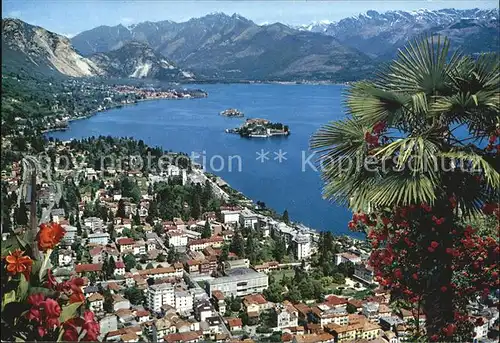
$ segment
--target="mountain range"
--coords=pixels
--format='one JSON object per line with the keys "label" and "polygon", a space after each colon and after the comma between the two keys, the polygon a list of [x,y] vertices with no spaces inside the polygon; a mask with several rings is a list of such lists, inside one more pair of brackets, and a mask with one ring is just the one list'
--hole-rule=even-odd
{"label": "mountain range", "polygon": [[171,21],[144,22],[130,26],[101,26],[82,32],[70,39],[15,19],[3,19],[2,51],[3,55],[2,68],[16,68],[35,69],[40,72],[55,72],[75,77],[88,76],[139,78],[152,78],[170,81],[203,80],[223,80],[227,81],[250,80],[312,80],[349,81],[369,77],[379,64],[393,58],[395,54],[407,41],[422,35],[445,35],[451,37],[453,49],[459,48],[469,55],[498,50],[498,10],[464,10],[446,9],[437,11],[421,10],[412,12],[394,11],[383,13],[372,11],[336,22],[327,21],[294,27],[278,23],[267,25],[259,25],[237,14],[231,16],[221,13],[215,13],[179,23]]}
{"label": "mountain range", "polygon": [[363,52],[372,57],[380,59],[389,59],[394,57],[398,49],[403,47],[408,41],[423,35],[441,35],[449,37],[453,44],[452,48],[458,49],[467,54],[474,54],[491,51],[498,51],[499,43],[499,14],[498,9],[487,10],[475,9],[462,10],[452,9],[433,10],[421,9],[413,12],[399,11],[390,11],[382,13],[372,10],[354,17],[346,18],[336,22],[323,21],[297,27],[297,29],[312,32],[319,32],[336,38],[340,43]]}
{"label": "mountain range", "polygon": [[373,69],[369,57],[341,44],[333,37],[317,33],[300,31],[280,23],[260,26],[249,20],[236,14],[231,16],[221,13],[215,13],[199,18],[195,18],[183,23],[169,21],[141,23],[127,28],[122,25],[112,27],[102,26],[79,34],[72,38],[72,42],[77,50],[85,56],[101,52],[106,52],[120,47],[128,41],[133,40],[144,42],[163,55],[192,70],[202,78],[217,79],[310,79],[347,78],[351,75],[363,75]]}

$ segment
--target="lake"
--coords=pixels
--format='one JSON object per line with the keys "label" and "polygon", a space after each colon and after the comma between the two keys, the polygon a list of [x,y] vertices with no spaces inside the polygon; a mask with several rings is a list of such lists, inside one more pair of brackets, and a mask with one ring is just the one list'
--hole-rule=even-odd
{"label": "lake", "polygon": [[[158,145],[169,150],[201,155],[196,161],[205,165],[207,170],[220,176],[233,187],[252,199],[262,201],[281,214],[286,208],[292,220],[301,222],[312,228],[331,231],[337,234],[360,236],[349,231],[347,224],[351,216],[349,211],[321,198],[322,182],[319,171],[314,170],[310,163],[315,158],[309,158],[311,153],[308,147],[310,137],[322,124],[344,117],[341,96],[345,86],[331,85],[226,84],[194,85],[188,88],[201,88],[208,92],[208,98],[185,100],[155,100],[104,112],[85,120],[73,121],[67,131],[51,132],[48,136],[63,140],[103,135],[134,137],[154,146]],[[238,127],[246,119],[221,117],[218,112],[228,108],[236,108],[244,112],[246,118],[265,118],[275,122],[280,122],[290,127],[291,135],[285,138],[258,138],[246,139],[234,134],[225,134],[224,129]]]}

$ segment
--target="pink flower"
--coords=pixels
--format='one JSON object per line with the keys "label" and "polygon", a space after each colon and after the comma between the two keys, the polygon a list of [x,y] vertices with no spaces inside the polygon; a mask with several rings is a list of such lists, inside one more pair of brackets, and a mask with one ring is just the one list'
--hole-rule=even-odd
{"label": "pink flower", "polygon": [[48,269],[47,274],[46,287],[50,289],[55,289],[57,283],[55,279],[51,270],[52,269]]}
{"label": "pink flower", "polygon": [[68,321],[64,323],[64,329],[63,340],[66,341],[74,342],[78,341],[78,332],[76,326],[70,321]]}
{"label": "pink flower", "polygon": [[431,245],[432,248],[436,249],[439,245],[439,243],[435,241],[432,241],[430,245]]}
{"label": "pink flower", "polygon": [[46,329],[41,326],[40,325],[37,329],[39,336],[43,338],[44,337],[46,333]]}
{"label": "pink flower", "polygon": [[48,317],[52,317],[59,318],[59,317],[61,313],[61,309],[59,305],[55,300],[48,298],[42,305],[45,311],[46,316]]}
{"label": "pink flower", "polygon": [[41,318],[40,310],[38,308],[32,307],[26,315],[27,319],[29,320],[33,320],[39,322],[40,322]]}
{"label": "pink flower", "polygon": [[37,294],[30,295],[27,300],[29,304],[36,307],[36,306],[40,306],[44,301],[45,300],[45,296],[41,293],[37,293]]}

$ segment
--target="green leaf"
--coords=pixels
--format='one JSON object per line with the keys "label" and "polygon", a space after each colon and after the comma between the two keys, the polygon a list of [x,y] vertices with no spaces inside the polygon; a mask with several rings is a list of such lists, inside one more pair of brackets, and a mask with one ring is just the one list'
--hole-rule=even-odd
{"label": "green leaf", "polygon": [[18,291],[16,295],[17,301],[21,302],[25,299],[28,292],[29,284],[24,275],[25,274],[21,274],[19,283],[18,287]]}
{"label": "green leaf", "polygon": [[20,247],[20,245],[16,238],[16,236],[10,236],[6,241],[2,242],[2,246],[1,255],[2,257],[6,257],[9,253]]}
{"label": "green leaf", "polygon": [[25,250],[26,250],[26,247],[28,244],[25,240],[18,235],[14,236],[16,237],[17,241],[22,249]]}
{"label": "green leaf", "polygon": [[57,342],[61,342],[62,340],[63,335],[65,330],[61,327],[57,340]]}
{"label": "green leaf", "polygon": [[17,291],[13,290],[12,291],[5,293],[3,297],[2,306],[2,311],[6,305],[12,302],[16,301],[16,292]]}
{"label": "green leaf", "polygon": [[62,324],[63,323],[67,320],[72,318],[75,317],[77,311],[79,307],[84,303],[81,302],[77,302],[79,303],[74,303],[63,307],[62,310],[59,320]]}
{"label": "green leaf", "polygon": [[38,274],[40,270],[42,265],[42,261],[38,260],[34,260],[32,267],[32,269],[31,274],[34,275],[38,275]]}
{"label": "green leaf", "polygon": [[44,259],[39,272],[39,277],[40,281],[44,279],[43,278],[47,272],[48,268],[49,270],[51,266],[50,260],[50,256],[52,252],[52,249],[50,249],[46,251],[44,255]]}

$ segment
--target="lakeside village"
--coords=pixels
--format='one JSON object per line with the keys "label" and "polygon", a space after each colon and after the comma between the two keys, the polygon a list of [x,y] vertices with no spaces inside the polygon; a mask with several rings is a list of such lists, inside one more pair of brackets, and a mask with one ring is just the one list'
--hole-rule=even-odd
{"label": "lakeside village", "polygon": [[[129,170],[100,166],[100,155],[103,151],[117,158],[144,153],[163,154],[161,149],[148,147],[134,140],[101,137],[68,142],[48,141],[46,151],[49,156],[65,155],[74,162],[72,170],[53,167],[51,182],[37,180],[37,217],[61,224],[66,232],[61,243],[50,256],[54,274],[59,283],[71,276],[83,277],[82,290],[87,303],[98,319],[101,340],[123,342],[292,342],[296,343],[345,342],[399,343],[411,340],[417,322],[422,330],[426,319],[417,308],[397,310],[391,309],[389,293],[375,282],[373,269],[366,263],[371,249],[366,242],[312,230],[290,221],[287,211],[280,216],[260,202],[254,203],[230,187],[221,178],[203,172],[193,161],[166,166],[162,172]],[[3,223],[3,240],[28,224],[29,191],[22,183],[22,163],[15,162],[2,172],[3,191],[7,196],[3,206],[11,206],[11,220]],[[498,319],[498,308],[471,307],[471,314],[484,320],[474,328],[477,340],[484,340]]]}
{"label": "lakeside village", "polygon": [[[121,85],[107,85],[99,84],[77,80],[72,80],[62,84],[68,89],[54,95],[55,99],[55,103],[51,109],[55,115],[52,121],[45,123],[43,132],[66,130],[70,121],[88,118],[100,112],[115,108],[119,108],[126,105],[136,104],[142,101],[164,99],[189,99],[207,97],[208,95],[205,91],[197,89],[181,89],[147,86]],[[69,108],[64,105],[68,97],[71,97],[77,95],[85,104],[79,108],[78,101],[75,101],[76,105]],[[91,103],[86,102],[87,98],[93,99]]]}
{"label": "lakeside village", "polygon": [[248,118],[240,127],[232,129],[226,129],[226,133],[234,133],[238,134],[242,137],[253,138],[282,137],[287,137],[290,133],[289,127],[280,123],[274,123],[269,121],[269,120],[257,118]]}

